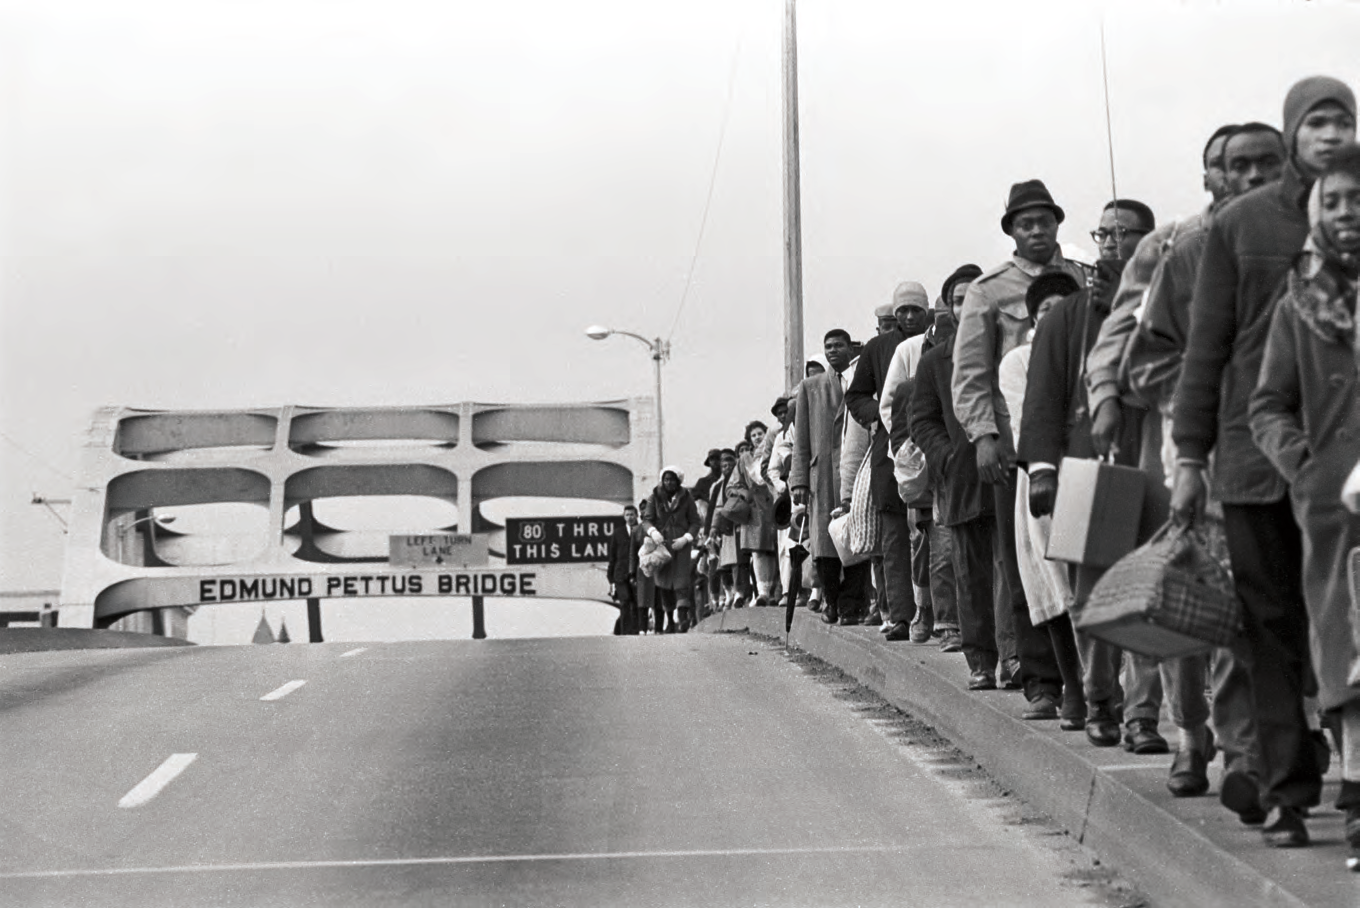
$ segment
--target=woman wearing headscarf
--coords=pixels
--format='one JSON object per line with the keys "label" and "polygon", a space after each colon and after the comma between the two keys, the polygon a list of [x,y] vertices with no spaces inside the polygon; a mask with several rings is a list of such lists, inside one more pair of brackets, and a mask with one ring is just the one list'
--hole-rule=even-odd
{"label": "woman wearing headscarf", "polygon": [[[686,632],[693,622],[691,597],[694,579],[694,568],[691,556],[692,545],[700,530],[700,519],[692,494],[682,486],[684,476],[679,467],[673,465],[663,468],[660,482],[645,501],[642,521],[651,540],[670,549],[671,561],[654,572],[653,578],[658,596],[668,617],[675,612],[681,633]],[[668,621],[667,633],[676,631],[675,623]]]}
{"label": "woman wearing headscarf", "polygon": [[[1253,440],[1289,484],[1292,508],[1303,533],[1303,583],[1313,667],[1319,687],[1318,701],[1341,740],[1342,784],[1336,806],[1345,812],[1345,834],[1351,849],[1348,867],[1360,871],[1360,662],[1357,657],[1360,622],[1348,585],[1348,563],[1353,549],[1360,545],[1360,517],[1346,510],[1341,500],[1342,486],[1360,458],[1360,343],[1356,328],[1357,285],[1360,281],[1360,146],[1349,145],[1337,150],[1313,189],[1309,204],[1310,232],[1272,315],[1261,371],[1249,408]],[[1307,833],[1303,830],[1292,844],[1307,844]],[[1305,828],[1299,811],[1296,829]]]}

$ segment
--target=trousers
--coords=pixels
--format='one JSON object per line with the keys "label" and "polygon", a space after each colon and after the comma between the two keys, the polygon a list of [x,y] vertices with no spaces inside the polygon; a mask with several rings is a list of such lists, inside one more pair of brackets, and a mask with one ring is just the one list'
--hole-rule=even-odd
{"label": "trousers", "polygon": [[882,523],[883,572],[887,603],[885,621],[890,624],[903,623],[910,624],[916,615],[917,604],[913,581],[912,560],[912,522],[910,513],[885,509],[880,511]]}
{"label": "trousers", "polygon": [[1321,781],[1303,702],[1312,685],[1308,617],[1302,597],[1302,536],[1287,497],[1270,504],[1223,504],[1224,525],[1237,595],[1243,611],[1245,637],[1252,661],[1252,689],[1262,785],[1262,806],[1312,807],[1320,802]]}

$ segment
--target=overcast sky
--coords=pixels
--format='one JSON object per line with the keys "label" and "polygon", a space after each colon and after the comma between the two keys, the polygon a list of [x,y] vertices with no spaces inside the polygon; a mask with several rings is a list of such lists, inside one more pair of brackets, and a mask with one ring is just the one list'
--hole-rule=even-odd
{"label": "overcast sky", "polygon": [[[28,503],[32,492],[68,498],[76,471],[78,438],[96,405],[174,408],[608,399],[651,392],[651,364],[643,347],[622,337],[593,343],[581,331],[594,322],[673,339],[674,357],[665,370],[668,456],[695,475],[706,448],[734,443],[747,419],[763,417],[782,386],[780,0],[459,2],[455,0],[9,1],[0,4],[0,432],[0,589],[58,586],[63,539],[58,521]],[[1225,120],[1280,122],[1280,102],[1293,80],[1323,72],[1360,85],[1360,5],[1346,2],[891,2],[887,0],[804,0],[799,4],[805,297],[809,354],[833,325],[867,338],[873,311],[902,279],[922,280],[934,296],[943,278],[965,260],[989,267],[1009,253],[997,222],[1011,182],[1042,177],[1069,215],[1060,238],[1083,244],[1111,190],[1101,87],[1100,22],[1104,15],[1118,190],[1171,218],[1201,206],[1199,153],[1206,136]],[[712,177],[715,188],[687,302],[678,312]]]}

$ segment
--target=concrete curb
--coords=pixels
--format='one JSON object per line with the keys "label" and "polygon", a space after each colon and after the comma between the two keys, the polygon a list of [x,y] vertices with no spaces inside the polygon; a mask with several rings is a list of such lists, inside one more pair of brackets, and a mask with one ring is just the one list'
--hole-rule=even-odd
{"label": "concrete curb", "polygon": [[[1174,799],[1164,788],[1169,756],[1135,756],[1119,748],[1092,748],[1080,733],[1060,732],[1054,722],[1026,722],[1019,717],[1025,701],[1016,692],[968,692],[966,664],[958,654],[941,654],[936,646],[886,642],[874,629],[830,627],[802,609],[798,611],[788,643],[841,669],[898,707],[932,724],[1018,795],[1044,812],[1143,889],[1159,905],[1244,905],[1287,906],[1360,904],[1360,883],[1342,868],[1344,849],[1325,855],[1317,848],[1281,852],[1264,847],[1255,831],[1243,828],[1213,797]],[[746,631],[784,641],[784,609],[748,608],[719,613],[701,622],[695,630],[706,632]],[[1316,845],[1326,841],[1310,820]]]}

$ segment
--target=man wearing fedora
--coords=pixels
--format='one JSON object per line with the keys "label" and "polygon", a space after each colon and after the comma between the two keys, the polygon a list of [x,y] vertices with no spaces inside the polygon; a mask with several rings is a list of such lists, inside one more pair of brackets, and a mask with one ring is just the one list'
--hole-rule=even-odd
{"label": "man wearing fedora", "polygon": [[[1058,228],[1065,216],[1042,181],[1035,179],[1013,184],[1000,222],[1003,232],[1012,238],[1016,247],[1012,258],[983,273],[968,287],[954,340],[954,368],[950,389],[955,413],[968,441],[974,446],[979,478],[994,489],[997,531],[993,547],[1002,574],[1001,599],[995,603],[999,639],[1008,626],[1013,628],[1016,663],[1010,663],[1010,681],[1022,687],[1029,702],[1046,706],[1060,697],[1061,678],[1048,635],[1037,631],[1031,623],[1019,575],[1014,536],[1015,448],[1008,411],[998,383],[998,366],[1005,354],[1020,344],[1031,323],[1025,297],[1030,283],[1041,273],[1066,270],[1084,287],[1088,282],[1084,267],[1065,259],[1058,244]],[[997,639],[1005,661],[1008,640]]]}

